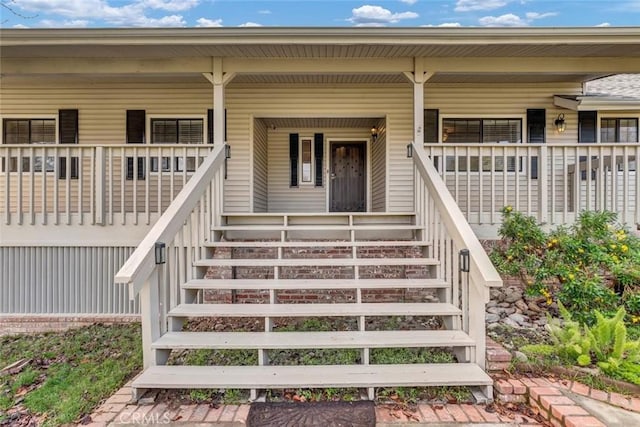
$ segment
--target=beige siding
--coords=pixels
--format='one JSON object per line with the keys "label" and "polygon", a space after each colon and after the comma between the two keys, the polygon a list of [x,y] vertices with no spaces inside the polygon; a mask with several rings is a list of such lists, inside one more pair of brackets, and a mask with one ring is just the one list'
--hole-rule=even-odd
{"label": "beige siding", "polygon": [[253,212],[266,212],[268,199],[267,196],[268,171],[267,146],[267,128],[265,122],[259,119],[253,121],[253,197],[254,199]]}
{"label": "beige siding", "polygon": [[[249,210],[249,176],[246,172],[249,167],[248,152],[250,145],[249,124],[252,117],[356,117],[387,118],[387,133],[386,137],[389,154],[389,190],[388,211],[413,211],[412,171],[410,160],[406,158],[404,146],[411,140],[413,123],[412,89],[409,84],[371,85],[283,85],[274,84],[258,87],[247,85],[236,85],[232,83],[227,87],[226,100],[228,112],[229,141],[233,148],[233,155],[230,161],[229,177],[226,183],[226,201],[225,210],[231,212],[245,212]],[[272,185],[272,164],[269,156],[269,211],[282,210],[284,197],[297,197],[282,193],[282,187],[277,191],[280,195],[276,205],[271,206],[272,188],[277,189],[278,185]],[[306,209],[321,208],[326,210],[322,194],[315,194]]]}
{"label": "beige siding", "polygon": [[373,212],[383,212],[386,208],[386,161],[387,157],[386,148],[386,128],[384,120],[380,120],[377,125],[378,131],[378,136],[376,141],[372,144],[371,153],[371,173],[372,201],[371,206]]}
{"label": "beige siding", "polygon": [[[553,106],[553,97],[558,94],[573,95],[581,93],[581,85],[577,83],[531,84],[490,84],[486,83],[481,85],[473,84],[425,84],[425,108],[439,109],[440,119],[444,117],[478,117],[523,118],[523,129],[526,129],[526,109],[541,108],[546,108],[547,136],[547,143],[577,142],[577,113]],[[559,113],[565,114],[566,126],[566,132],[562,134],[555,132],[553,124]]]}
{"label": "beige siding", "polygon": [[[323,129],[294,129],[280,128],[268,131],[268,211],[273,212],[326,212],[327,182],[327,172],[329,165],[327,156],[329,140],[363,140],[368,141],[370,137],[370,129],[339,128]],[[298,133],[301,138],[313,138],[315,133],[323,133],[325,143],[325,154],[323,162],[324,176],[323,187],[316,187],[312,185],[301,184],[296,188],[290,188],[289,149],[289,133]]]}
{"label": "beige siding", "polygon": [[208,108],[212,108],[212,85],[203,79],[202,83],[143,83],[139,82],[131,83],[119,82],[83,84],[73,84],[57,82],[35,83],[23,86],[2,85],[2,102],[0,113],[3,117],[8,114],[33,116],[44,115],[57,115],[58,109],[79,109],[79,136],[81,144],[120,144],[125,142],[126,109],[146,109],[147,116],[160,115],[176,115],[206,118]]}

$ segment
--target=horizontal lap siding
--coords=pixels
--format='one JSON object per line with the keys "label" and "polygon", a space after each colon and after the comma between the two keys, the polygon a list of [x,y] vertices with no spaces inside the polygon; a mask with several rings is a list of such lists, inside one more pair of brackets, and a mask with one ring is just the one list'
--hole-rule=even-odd
{"label": "horizontal lap siding", "polygon": [[383,119],[378,124],[378,136],[376,141],[372,144],[371,155],[371,160],[372,170],[371,174],[372,184],[372,211],[379,212],[384,212],[386,208],[386,127]]}
{"label": "horizontal lap siding", "polygon": [[138,312],[138,304],[129,301],[128,286],[114,284],[113,278],[135,248],[131,247],[0,247],[0,313],[9,314],[17,313],[40,314],[132,314]]}
{"label": "horizontal lap siding", "polygon": [[[413,177],[410,160],[406,158],[405,146],[412,138],[412,123],[413,117],[412,90],[409,84],[393,85],[266,85],[259,87],[231,84],[226,89],[226,101],[228,112],[229,141],[233,148],[228,177],[225,188],[225,210],[232,212],[247,212],[249,208],[249,168],[248,153],[250,146],[249,126],[252,117],[387,117],[387,139],[389,158],[389,192],[388,211],[413,211]],[[273,165],[269,159],[269,211],[281,210],[287,206],[281,198],[272,205],[272,190],[279,187],[271,184]],[[325,212],[324,193],[313,189],[315,196],[306,210],[320,208]],[[285,170],[288,171],[288,158],[287,154]],[[368,139],[371,134],[365,132]],[[300,206],[295,202],[294,207]]]}
{"label": "horizontal lap siding", "polygon": [[[425,86],[425,108],[432,109],[439,109],[440,116],[451,117],[522,117],[524,126],[527,109],[546,109],[547,143],[562,142],[575,142],[577,138],[577,113],[553,106],[553,97],[558,94],[571,95],[581,94],[581,85],[577,83],[533,84],[484,84],[480,85],[464,84],[426,84]],[[562,134],[555,133],[553,124],[559,113],[565,114],[566,126],[566,132]]]}
{"label": "horizontal lap siding", "polygon": [[189,115],[206,118],[207,110],[213,104],[211,84],[203,79],[203,83],[151,83],[137,82],[85,83],[71,84],[52,81],[46,83],[35,83],[25,86],[2,85],[2,114],[15,114],[32,116],[45,115],[56,115],[59,109],[79,109],[79,144],[125,144],[126,109],[145,109],[147,115]]}
{"label": "horizontal lap siding", "polygon": [[253,208],[254,212],[267,212],[267,185],[268,181],[267,176],[267,129],[265,123],[261,120],[254,120],[254,135],[253,139],[254,143],[253,158],[253,178],[254,204]]}

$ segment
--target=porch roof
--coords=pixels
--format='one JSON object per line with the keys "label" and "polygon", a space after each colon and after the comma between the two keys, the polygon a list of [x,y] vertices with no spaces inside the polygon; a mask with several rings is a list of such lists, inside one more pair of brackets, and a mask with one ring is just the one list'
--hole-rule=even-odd
{"label": "porch roof", "polygon": [[640,49],[640,27],[560,28],[272,28],[45,29],[0,29],[0,59],[4,78],[29,78],[39,75],[99,78],[105,76],[128,79],[150,77],[201,79],[203,72],[212,72],[212,57],[224,58],[223,71],[235,74],[235,83],[274,83],[293,84],[353,83],[370,84],[402,82],[402,73],[414,71],[414,61],[422,61],[424,70],[432,73],[430,83],[482,83],[503,82],[518,83],[581,82],[616,73],[636,72]]}
{"label": "porch roof", "polygon": [[631,27],[623,28],[608,27],[590,28],[278,28],[203,28],[117,29],[0,29],[0,45],[3,57],[126,57],[139,58],[215,56],[249,58],[328,58],[448,57],[640,57],[639,29]]}

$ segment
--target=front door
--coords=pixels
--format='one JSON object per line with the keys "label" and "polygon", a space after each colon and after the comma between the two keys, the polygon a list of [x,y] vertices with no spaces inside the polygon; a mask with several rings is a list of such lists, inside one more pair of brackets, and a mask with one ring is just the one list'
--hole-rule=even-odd
{"label": "front door", "polygon": [[366,212],[366,142],[332,142],[330,148],[331,152],[330,187],[330,212]]}

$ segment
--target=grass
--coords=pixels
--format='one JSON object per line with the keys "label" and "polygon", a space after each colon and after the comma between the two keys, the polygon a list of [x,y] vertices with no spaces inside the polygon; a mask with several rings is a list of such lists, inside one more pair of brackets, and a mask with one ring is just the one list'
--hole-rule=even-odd
{"label": "grass", "polygon": [[22,404],[31,414],[42,417],[44,427],[76,422],[95,408],[103,400],[112,394],[134,374],[140,370],[142,362],[140,328],[139,324],[101,326],[97,324],[60,333],[50,333],[35,335],[14,335],[0,338],[0,368],[21,359],[31,359],[30,365],[17,375],[0,378],[0,423],[3,418],[2,412],[12,407],[18,396],[23,398]]}

